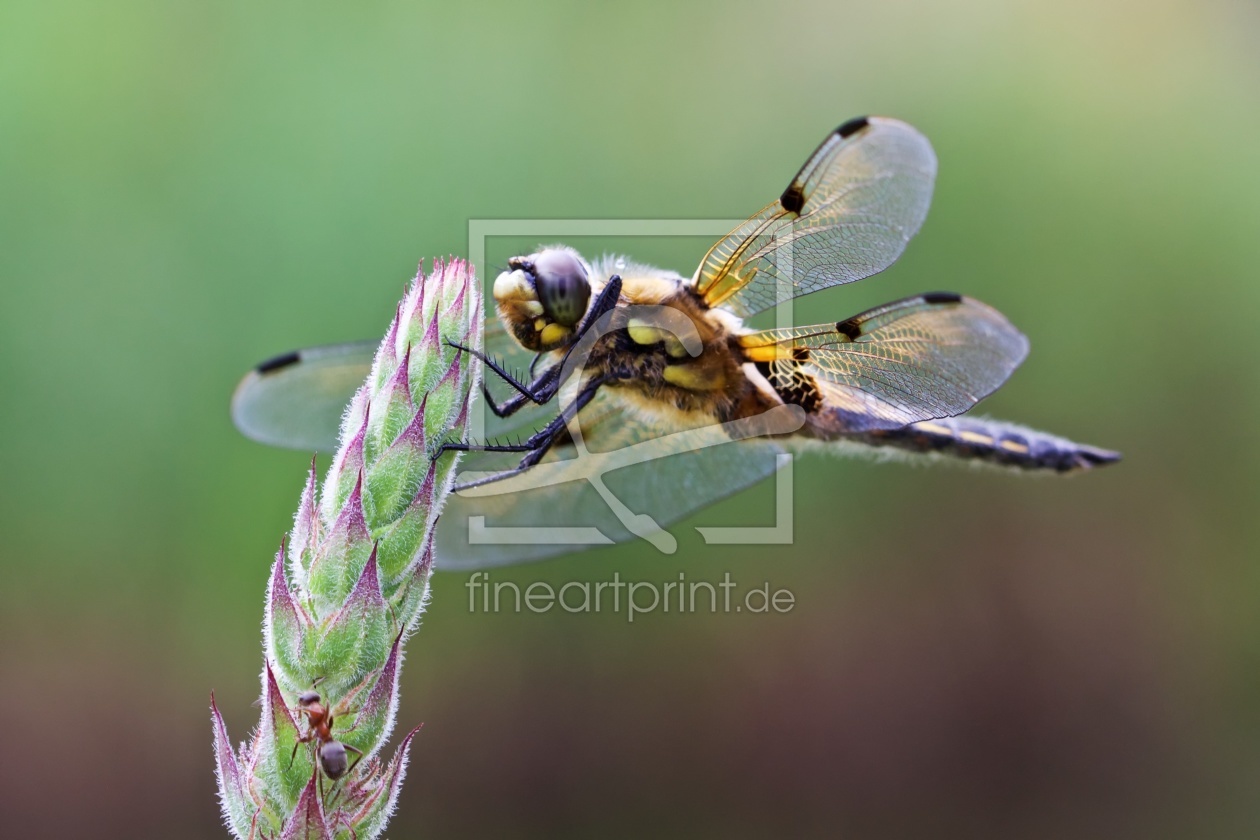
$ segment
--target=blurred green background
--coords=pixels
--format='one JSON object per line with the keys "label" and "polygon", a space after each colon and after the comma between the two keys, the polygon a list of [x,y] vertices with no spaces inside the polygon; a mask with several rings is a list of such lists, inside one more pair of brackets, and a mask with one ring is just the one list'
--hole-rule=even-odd
{"label": "blurred green background", "polygon": [[[464,575],[437,575],[431,612],[408,650],[400,723],[424,722],[391,836],[658,837],[1255,837],[1260,826],[1260,553],[1257,336],[1260,305],[1260,11],[1250,0],[768,4],[502,5],[90,2],[0,4],[0,729],[0,808],[6,837],[219,837],[207,703],[213,687],[236,740],[255,723],[262,601],[268,565],[295,506],[307,455],[263,448],[237,436],[226,415],[233,383],[255,361],[296,346],[380,335],[418,259],[466,252],[469,218],[706,218],[748,215],[776,195],[818,141],[845,117],[875,112],[909,120],[932,140],[941,162],[932,213],[904,258],[882,277],[808,299],[822,321],[921,290],[954,289],[997,306],[1032,339],[1032,356],[986,411],[1125,453],[1121,466],[1066,480],[813,457],[797,462],[796,545],[715,549],[682,527],[680,554],[663,557],[640,543],[494,573],[497,580],[732,578],[794,591],[797,609],[779,616],[469,614]],[[691,271],[706,242],[572,243]],[[767,519],[763,486],[691,523]]]}

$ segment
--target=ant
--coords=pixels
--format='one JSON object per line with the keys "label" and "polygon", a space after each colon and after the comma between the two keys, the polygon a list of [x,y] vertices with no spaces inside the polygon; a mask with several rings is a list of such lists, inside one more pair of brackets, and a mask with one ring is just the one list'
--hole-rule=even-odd
{"label": "ant", "polygon": [[[344,776],[361,761],[365,754],[356,747],[340,742],[334,738],[331,730],[334,722],[333,710],[323,704],[319,693],[313,689],[299,694],[297,711],[307,717],[308,733],[300,736],[294,746],[290,766],[295,758],[298,747],[302,744],[316,742],[319,766],[334,783]],[[355,753],[356,757],[353,763],[348,762],[347,750]],[[320,778],[320,796],[325,796]]]}

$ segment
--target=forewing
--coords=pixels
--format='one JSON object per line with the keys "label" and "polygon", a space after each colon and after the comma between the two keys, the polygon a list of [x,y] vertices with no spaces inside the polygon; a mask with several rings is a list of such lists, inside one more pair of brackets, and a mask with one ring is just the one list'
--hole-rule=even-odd
{"label": "forewing", "polygon": [[[580,415],[579,426],[586,451],[580,458],[572,444],[558,447],[544,462],[516,479],[449,496],[438,526],[436,552],[441,569],[473,569],[541,559],[598,545],[638,539],[591,483],[599,480],[623,508],[664,528],[703,507],[758,482],[775,472],[781,447],[764,439],[732,441],[729,432],[710,424],[691,429],[660,425],[641,415],[628,413],[616,394],[605,389]],[[275,358],[248,374],[238,387],[232,403],[233,420],[245,435],[271,445],[331,451],[336,447],[341,415],[354,392],[368,377],[377,341],[314,347]],[[559,410],[555,402],[504,419],[487,416],[486,436],[503,440],[525,437]],[[494,320],[486,329],[485,350],[526,377],[531,359]],[[510,469],[520,459],[520,454],[488,453],[464,457],[459,472]],[[576,528],[587,542],[563,542]],[[501,383],[494,390],[510,393]]]}
{"label": "forewing", "polygon": [[931,198],[937,161],[928,140],[905,122],[879,117],[855,119],[841,126],[820,145],[779,198],[713,246],[696,272],[695,287],[710,306],[722,307],[744,318],[794,297],[868,277],[891,266],[923,223]]}
{"label": "forewing", "polygon": [[244,435],[259,442],[280,447],[330,452],[335,450],[342,415],[355,391],[365,382],[371,367],[378,341],[362,341],[342,344],[319,346],[288,353],[262,363],[244,377],[235,390],[231,405],[232,420]]}
{"label": "forewing", "polygon": [[[580,455],[572,444],[559,447],[541,463],[517,477],[449,495],[438,526],[436,550],[438,568],[465,570],[536,560],[580,550],[639,538],[596,489],[594,482],[602,482],[617,504],[640,524],[644,515],[661,529],[718,500],[757,483],[776,471],[781,447],[765,439],[732,441],[727,431],[713,424],[691,429],[665,428],[626,412],[617,394],[606,389],[579,416],[581,434],[588,451]],[[474,472],[510,468],[521,456],[500,454],[470,457],[461,462],[459,481],[467,481]]]}
{"label": "forewing", "polygon": [[[259,365],[241,380],[232,398],[231,411],[233,422],[245,436],[266,444],[289,448],[330,452],[336,450],[342,415],[355,392],[368,378],[379,341],[369,340],[307,348],[278,356]],[[517,345],[496,318],[486,323],[484,342],[485,352],[503,360],[510,369],[520,369],[524,376],[533,357]],[[497,418],[489,417],[485,431],[487,435],[499,434]]]}
{"label": "forewing", "polygon": [[913,422],[962,414],[999,387],[1027,355],[1028,340],[997,311],[978,301],[947,293],[922,295],[886,305],[836,324],[765,331],[740,337],[740,343],[749,359],[762,364],[772,384],[790,381],[798,371],[813,378],[837,432],[856,432],[903,427]]}

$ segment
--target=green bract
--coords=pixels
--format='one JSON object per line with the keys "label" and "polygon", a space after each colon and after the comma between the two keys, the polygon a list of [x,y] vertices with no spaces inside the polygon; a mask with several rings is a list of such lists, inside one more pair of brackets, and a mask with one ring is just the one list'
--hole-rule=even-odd
{"label": "green bract", "polygon": [[[218,784],[225,822],[237,838],[373,838],[379,836],[392,812],[403,777],[412,730],[389,761],[379,755],[394,726],[403,643],[417,625],[427,599],[432,568],[432,531],[452,480],[457,454],[449,452],[436,461],[431,457],[441,441],[465,439],[469,398],[480,372],[473,359],[446,344],[481,345],[482,302],[469,265],[458,259],[436,264],[430,277],[418,273],[375,357],[372,374],[354,398],[343,419],[339,450],[320,488],[313,462],[290,534],[276,557],[267,591],[260,723],[252,738],[233,752],[221,714],[212,702]],[[335,784],[320,779],[313,743],[293,748],[309,726],[297,708],[297,696],[319,681],[317,691],[334,716],[333,737],[365,754],[355,768]]]}

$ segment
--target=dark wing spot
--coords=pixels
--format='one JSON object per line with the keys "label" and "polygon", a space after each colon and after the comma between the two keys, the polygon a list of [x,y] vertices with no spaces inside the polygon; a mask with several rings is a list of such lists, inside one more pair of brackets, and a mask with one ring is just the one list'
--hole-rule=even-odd
{"label": "dark wing spot", "polygon": [[932,292],[921,295],[925,303],[936,305],[941,304],[954,304],[962,302],[962,296],[955,293],[947,292]]}
{"label": "dark wing spot", "polygon": [[869,125],[869,119],[865,116],[861,116],[849,120],[840,125],[835,132],[842,138],[847,138]]}
{"label": "dark wing spot", "polygon": [[855,317],[836,323],[836,330],[847,337],[851,341],[856,341],[862,334],[862,329],[860,321]]}
{"label": "dark wing spot", "polygon": [[807,362],[810,358],[810,352],[808,348],[804,347],[794,347],[791,351],[791,357],[793,361],[800,362]]}
{"label": "dark wing spot", "polygon": [[780,198],[780,204],[786,211],[799,214],[805,201],[803,184],[798,180],[794,180],[792,184],[783,193]]}
{"label": "dark wing spot", "polygon": [[256,371],[261,374],[266,374],[295,364],[301,361],[300,355],[297,351],[281,355],[263,362],[257,366]]}

